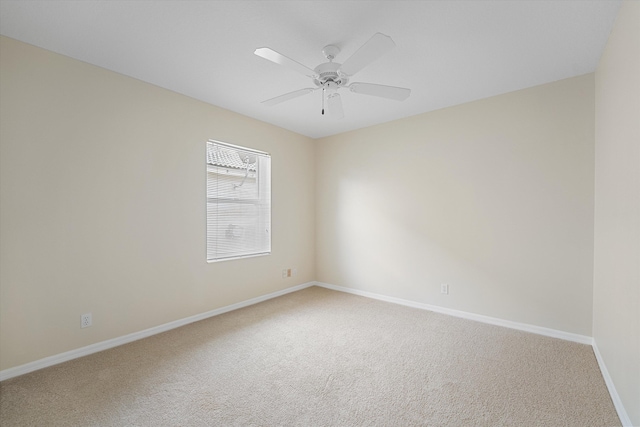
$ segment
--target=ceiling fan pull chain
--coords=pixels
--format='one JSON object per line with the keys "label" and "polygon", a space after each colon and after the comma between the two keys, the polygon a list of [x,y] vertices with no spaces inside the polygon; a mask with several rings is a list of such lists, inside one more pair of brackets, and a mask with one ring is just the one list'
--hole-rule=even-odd
{"label": "ceiling fan pull chain", "polygon": [[322,114],[323,116],[325,112],[324,107],[325,92],[325,88],[323,86],[322,101]]}

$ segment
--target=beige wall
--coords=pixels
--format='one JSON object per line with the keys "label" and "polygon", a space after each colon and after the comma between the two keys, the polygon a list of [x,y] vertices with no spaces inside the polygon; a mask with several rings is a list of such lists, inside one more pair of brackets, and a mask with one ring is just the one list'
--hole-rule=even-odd
{"label": "beige wall", "polygon": [[[5,369],[80,347],[141,330],[313,280],[314,272],[314,149],[313,140],[145,83],[3,37],[1,41],[0,98],[1,118],[0,151],[0,369]],[[205,242],[205,141],[212,138],[271,152],[273,171],[272,255],[263,257],[207,264]],[[92,312],[94,325],[83,330],[79,326],[81,313]],[[299,276],[289,279],[281,278],[281,268],[298,267]]]}
{"label": "beige wall", "polygon": [[[317,142],[316,180],[317,190],[317,277],[319,281],[405,299],[590,336],[592,319],[594,132],[594,75],[590,74],[322,139]],[[440,283],[449,283],[450,295],[440,295]]]}
{"label": "beige wall", "polygon": [[596,123],[595,222],[594,309],[593,337],[633,425],[640,425],[640,2],[623,2],[596,73]]}

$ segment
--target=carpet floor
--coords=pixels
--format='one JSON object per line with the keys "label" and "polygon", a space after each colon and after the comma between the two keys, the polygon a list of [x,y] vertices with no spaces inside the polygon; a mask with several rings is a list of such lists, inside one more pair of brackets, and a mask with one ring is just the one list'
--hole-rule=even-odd
{"label": "carpet floor", "polygon": [[621,425],[590,346],[485,324],[316,287],[306,289],[95,354],[0,382],[0,426],[11,426],[581,426],[617,426]]}

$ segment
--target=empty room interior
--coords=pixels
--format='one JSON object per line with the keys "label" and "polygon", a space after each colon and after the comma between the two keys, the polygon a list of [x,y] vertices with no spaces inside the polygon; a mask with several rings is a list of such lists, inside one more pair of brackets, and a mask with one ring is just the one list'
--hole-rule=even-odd
{"label": "empty room interior", "polygon": [[548,1],[39,1],[1,0],[0,5],[0,422],[1,426],[47,425],[217,425],[640,426],[640,1]]}

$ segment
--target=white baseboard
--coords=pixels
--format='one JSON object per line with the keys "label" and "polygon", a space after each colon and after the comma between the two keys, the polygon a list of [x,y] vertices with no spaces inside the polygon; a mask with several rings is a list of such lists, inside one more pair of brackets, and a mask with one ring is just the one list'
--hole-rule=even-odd
{"label": "white baseboard", "polygon": [[318,282],[308,282],[299,285],[230,305],[123,336],[87,346],[18,366],[0,371],[0,381],[8,379],[51,366],[125,344],[173,329],[198,321],[255,304],[312,286],[316,286],[393,303],[426,310],[495,325],[585,344],[592,345],[599,366],[618,414],[623,426],[633,426],[623,405],[596,344],[594,340],[590,337],[542,327],[446,308],[373,293],[365,291]]}
{"label": "white baseboard", "polygon": [[621,422],[624,427],[634,427],[630,419],[618,394],[612,379],[609,374],[604,361],[594,340],[592,347],[599,366],[609,392]]}
{"label": "white baseboard", "polygon": [[315,281],[302,284],[261,296],[192,316],[140,331],[59,354],[48,357],[22,365],[0,371],[0,381],[1,381],[51,366],[125,344],[189,324],[198,321],[255,304],[293,292],[315,285]]}
{"label": "white baseboard", "polygon": [[350,288],[319,282],[315,282],[315,285],[329,289],[348,293],[393,303],[426,310],[485,323],[509,328],[533,333],[546,336],[589,345],[593,343],[592,337],[571,333],[553,329],[496,318],[452,309],[402,299]]}

